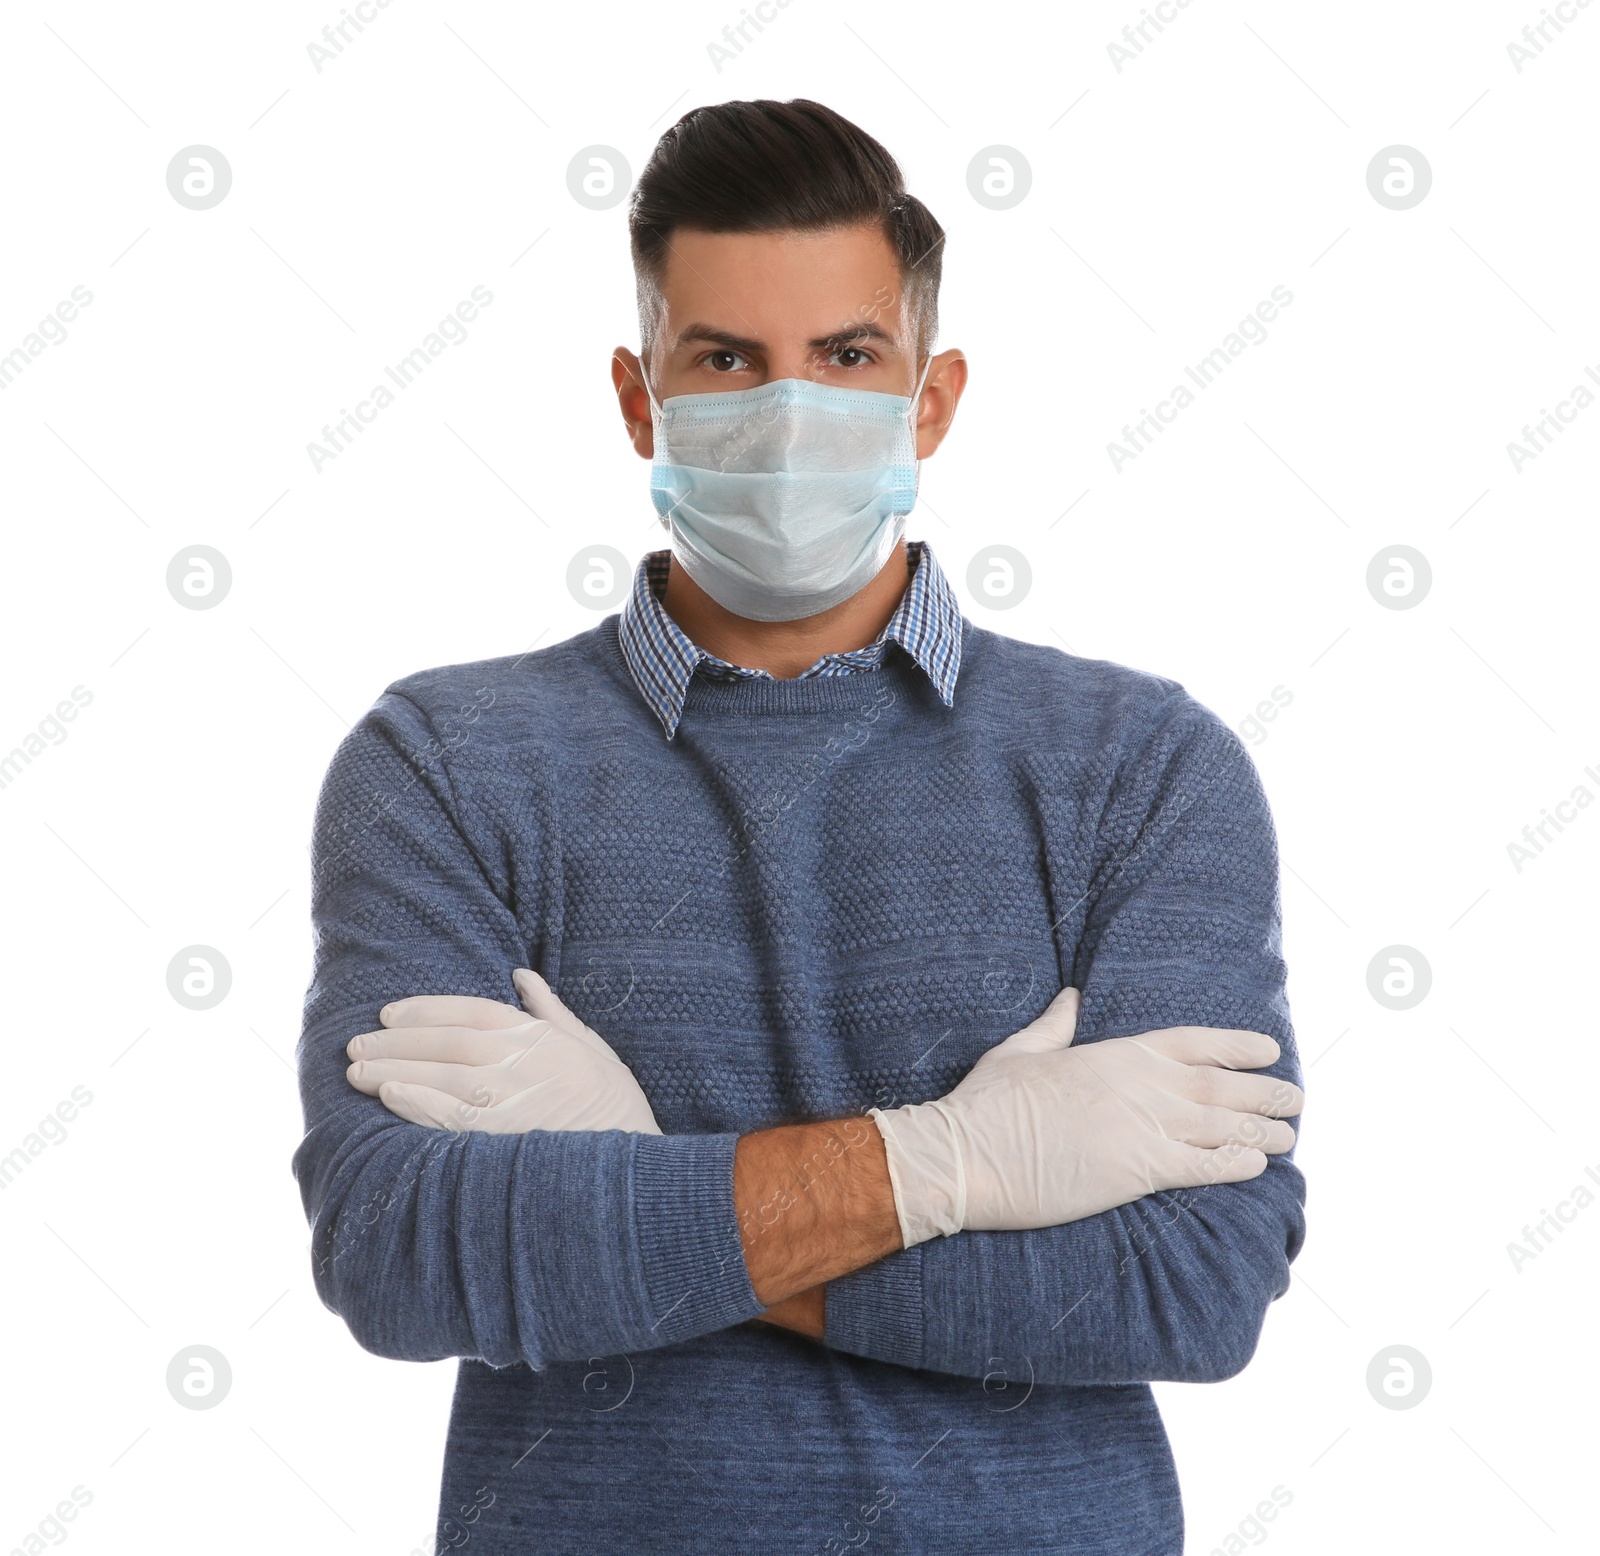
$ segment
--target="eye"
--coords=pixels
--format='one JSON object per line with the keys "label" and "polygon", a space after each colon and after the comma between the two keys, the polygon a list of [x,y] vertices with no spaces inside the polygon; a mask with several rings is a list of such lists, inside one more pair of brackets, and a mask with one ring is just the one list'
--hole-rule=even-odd
{"label": "eye", "polygon": [[714,373],[726,373],[736,371],[749,365],[739,352],[724,349],[710,352],[704,360]]}
{"label": "eye", "polygon": [[834,361],[836,365],[848,369],[865,366],[872,360],[869,353],[863,348],[851,345],[837,347],[834,353]]}

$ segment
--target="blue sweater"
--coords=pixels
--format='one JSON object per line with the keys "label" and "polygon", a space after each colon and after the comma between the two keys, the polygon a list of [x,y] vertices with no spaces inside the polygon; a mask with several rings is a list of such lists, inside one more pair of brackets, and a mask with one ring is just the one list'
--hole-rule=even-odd
{"label": "blue sweater", "polygon": [[[298,1058],[307,1131],[293,1162],[311,1224],[317,1290],[368,1351],[404,1361],[461,1358],[442,1481],[439,1545],[474,1553],[601,1551],[1037,1551],[1177,1556],[1183,1545],[1179,1491],[1151,1380],[1218,1381],[1243,1369],[1304,1237],[1302,1173],[1285,1155],[1253,1182],[1164,1193],[1059,1228],[945,1237],[890,1256],[828,1286],[826,1345],[759,1323],[732,1209],[732,1151],[740,1133],[935,1098],[1070,982],[1083,990],[1079,1042],[1185,1023],[1261,1030],[1284,1047],[1270,1073],[1302,1082],[1283,986],[1275,834],[1256,771],[1238,737],[1174,682],[964,626],[961,675],[951,708],[898,649],[881,668],[831,679],[693,681],[670,745],[628,675],[614,618],[537,654],[426,670],[392,684],[337,749],[319,797],[313,847],[315,958]],[[534,966],[634,1070],[665,1133],[446,1134],[404,1122],[345,1082],[345,1043],[395,997],[450,992],[517,1002],[510,970]]]}

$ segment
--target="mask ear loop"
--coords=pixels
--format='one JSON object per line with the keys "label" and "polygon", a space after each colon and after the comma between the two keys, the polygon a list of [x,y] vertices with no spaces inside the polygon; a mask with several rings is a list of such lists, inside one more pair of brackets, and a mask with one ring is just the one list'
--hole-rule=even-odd
{"label": "mask ear loop", "polygon": [[920,409],[920,399],[930,372],[933,354],[930,352],[917,385],[910,398],[910,404],[908,412],[909,428],[914,444],[917,432],[917,425]]}
{"label": "mask ear loop", "polygon": [[915,437],[918,416],[920,409],[920,401],[931,367],[933,354],[930,352],[917,385],[911,397],[910,415],[911,421],[911,431]]}
{"label": "mask ear loop", "polygon": [[649,374],[642,357],[639,358],[640,366],[640,378],[645,388],[654,414],[658,417],[663,414],[661,406],[654,396],[649,380]]}

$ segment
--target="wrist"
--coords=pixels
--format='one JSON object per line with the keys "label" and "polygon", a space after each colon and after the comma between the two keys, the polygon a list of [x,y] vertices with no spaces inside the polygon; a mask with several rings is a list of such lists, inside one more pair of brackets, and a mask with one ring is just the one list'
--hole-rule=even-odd
{"label": "wrist", "polygon": [[818,1340],[824,1339],[826,1331],[826,1285],[820,1285],[769,1306],[755,1321],[782,1327]]}
{"label": "wrist", "polygon": [[870,1113],[884,1142],[887,1167],[904,1247],[961,1231],[967,1214],[967,1178],[955,1119],[941,1101],[936,1101],[889,1110],[871,1109]]}
{"label": "wrist", "polygon": [[873,1262],[902,1245],[898,1219],[881,1134],[863,1117],[782,1127],[740,1137],[734,1153],[735,1211],[752,1286],[759,1301],[768,1307]]}

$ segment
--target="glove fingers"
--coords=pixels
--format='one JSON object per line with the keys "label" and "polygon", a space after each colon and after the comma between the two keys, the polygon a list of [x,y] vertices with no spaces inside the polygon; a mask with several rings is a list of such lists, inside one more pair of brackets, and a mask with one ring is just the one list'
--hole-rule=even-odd
{"label": "glove fingers", "polygon": [[1271,1118],[1286,1118],[1300,1115],[1304,1105],[1304,1092],[1292,1083],[1278,1078],[1201,1065],[1189,1065],[1173,1073],[1168,1083],[1177,1092],[1194,1101]]}
{"label": "glove fingers", "polygon": [[620,1059],[606,1041],[578,1018],[557,996],[543,977],[531,969],[521,968],[513,972],[512,979],[527,1012],[538,1019],[549,1022],[581,1040],[597,1052],[620,1063]]}
{"label": "glove fingers", "polygon": [[486,1030],[469,1026],[405,1026],[358,1034],[347,1045],[347,1056],[353,1060],[379,1059],[420,1060],[470,1065],[497,1064],[535,1046],[549,1034],[549,1024],[529,1020],[524,1014],[520,1026]]}
{"label": "glove fingers", "polygon": [[1208,1150],[1234,1145],[1252,1147],[1267,1155],[1280,1154],[1293,1148],[1296,1139],[1293,1127],[1284,1120],[1263,1117],[1255,1113],[1237,1112],[1225,1107],[1203,1106],[1184,1111],[1184,1116],[1167,1121],[1165,1132],[1170,1139]]}
{"label": "glove fingers", "polygon": [[1154,1052],[1186,1064],[1223,1067],[1234,1070],[1259,1069],[1274,1063],[1281,1057],[1281,1046],[1267,1034],[1244,1030],[1183,1026],[1142,1033],[1131,1039]]}
{"label": "glove fingers", "polygon": [[634,1106],[574,1110],[572,1098],[559,1096],[547,1101],[537,1096],[538,1087],[515,1094],[488,1106],[466,1101],[442,1091],[410,1082],[389,1080],[382,1083],[378,1095],[386,1107],[398,1116],[421,1126],[458,1133],[521,1134],[536,1130],[585,1131],[611,1129],[658,1135],[663,1134],[641,1094]]}
{"label": "glove fingers", "polygon": [[399,1081],[385,1081],[379,1091],[380,1100],[396,1115],[423,1126],[457,1133],[472,1132],[498,1134],[526,1132],[530,1126],[513,1117],[505,1104],[493,1107],[476,1105],[430,1087]]}
{"label": "glove fingers", "polygon": [[997,1045],[991,1052],[1003,1050],[1008,1053],[1045,1053],[1070,1046],[1074,1038],[1081,999],[1079,991],[1071,986],[1060,991],[1038,1018]]}
{"label": "glove fingers", "polygon": [[473,996],[445,996],[419,995],[393,1001],[380,1010],[380,1021],[385,1028],[420,1026],[462,1026],[480,1029],[494,1029],[526,1024],[527,1014],[515,1005]]}
{"label": "glove fingers", "polygon": [[1164,1169],[1158,1186],[1167,1189],[1208,1186],[1213,1184],[1245,1182],[1260,1176],[1267,1168],[1268,1156],[1255,1147],[1231,1143],[1210,1150],[1174,1141],[1162,1152]]}
{"label": "glove fingers", "polygon": [[467,1118],[473,1110],[458,1099],[424,1086],[387,1080],[376,1092],[384,1106],[399,1117],[424,1127],[460,1133],[472,1127]]}
{"label": "glove fingers", "polygon": [[496,1065],[450,1064],[419,1060],[362,1060],[350,1066],[346,1076],[354,1087],[370,1095],[379,1095],[383,1084],[392,1082],[425,1088],[476,1107],[487,1108],[530,1088],[548,1077],[548,1067],[518,1060]]}

